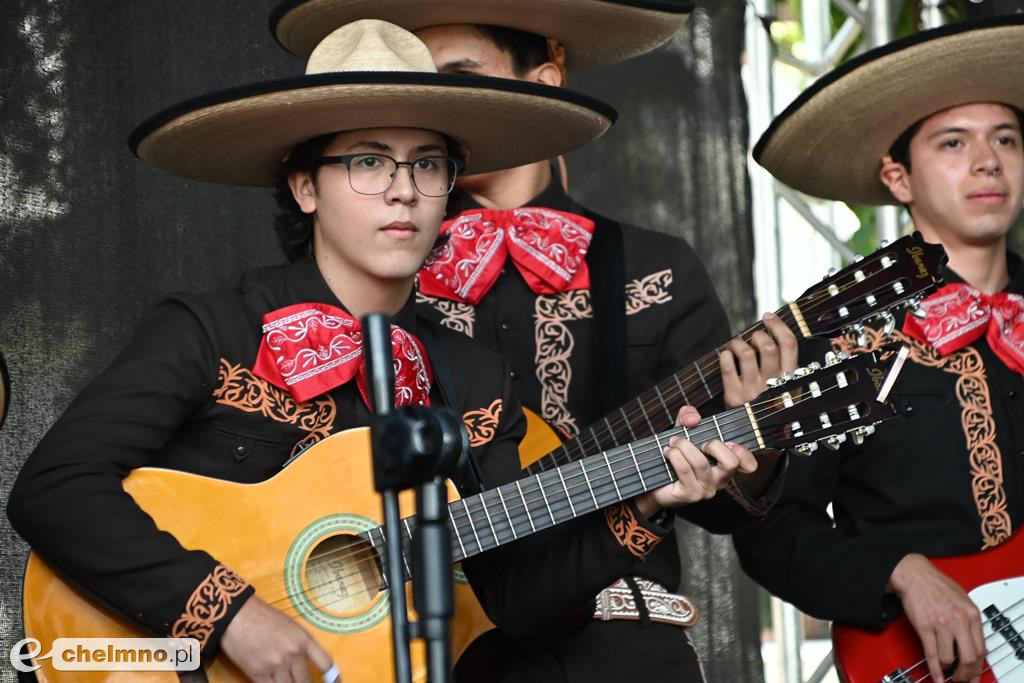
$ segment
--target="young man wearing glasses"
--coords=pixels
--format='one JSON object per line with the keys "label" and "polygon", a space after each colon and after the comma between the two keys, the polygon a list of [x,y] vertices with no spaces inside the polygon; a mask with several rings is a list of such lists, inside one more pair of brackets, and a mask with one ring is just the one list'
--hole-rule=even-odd
{"label": "young man wearing glasses", "polygon": [[[729,323],[702,264],[685,240],[618,222],[585,208],[567,195],[547,160],[490,173],[463,176],[449,205],[448,242],[419,276],[419,298],[423,315],[477,339],[509,360],[513,388],[527,407],[551,425],[562,439],[589,433],[586,427],[729,339]],[[271,21],[281,44],[301,55],[312,35],[355,18],[378,17],[414,31],[428,45],[439,72],[508,78],[521,82],[563,86],[567,68],[607,64],[645,52],[669,40],[687,19],[691,3],[575,0],[554,3],[544,0],[427,3],[354,0],[288,0],[275,9]],[[503,669],[504,680],[599,680],[696,681],[704,678],[685,627],[694,624],[697,612],[689,607],[667,616],[661,606],[691,606],[689,599],[674,594],[682,578],[676,544],[662,542],[635,573],[582,603],[554,632],[543,615],[510,631],[515,641],[496,633],[479,646],[478,661]],[[795,368],[796,339],[781,321],[769,316],[765,321],[771,333],[757,332],[750,343],[734,339],[720,355],[725,404],[733,407],[761,393],[767,378]],[[767,455],[758,474],[710,502],[680,511],[679,515],[719,533],[763,515],[771,499],[768,489],[777,461]],[[669,405],[618,431],[623,442],[671,426],[680,405]],[[623,598],[637,602],[637,610],[606,609]],[[596,438],[582,442],[592,452],[614,445]],[[657,521],[672,529],[672,516],[661,514]],[[464,674],[482,680],[499,674]]]}
{"label": "young man wearing glasses", "polygon": [[[277,225],[290,265],[249,271],[223,292],[172,296],[156,306],[112,365],[83,390],[30,456],[11,493],[7,510],[13,525],[43,558],[85,595],[144,632],[198,639],[206,661],[220,651],[253,680],[308,681],[311,665],[332,682],[349,670],[380,671],[381,661],[336,661],[306,629],[308,614],[290,607],[295,597],[253,592],[257,577],[233,569],[199,547],[187,549],[161,528],[121,487],[125,475],[142,466],[173,469],[241,483],[262,482],[309,455],[304,452],[338,431],[369,424],[368,379],[361,353],[359,317],[374,310],[392,315],[396,405],[442,403],[469,414],[488,408],[494,420],[472,440],[473,455],[488,486],[511,481],[519,472],[516,447],[525,425],[503,361],[472,340],[417,318],[413,296],[415,275],[434,246],[458,166],[488,170],[545,157],[591,140],[609,126],[614,112],[595,100],[545,87],[511,88],[499,79],[464,79],[436,74],[425,46],[397,26],[365,20],[329,34],[310,58],[306,76],[223,91],[170,108],[139,127],[131,140],[137,155],[155,166],[190,179],[275,188],[283,215]],[[570,601],[636,566],[661,537],[638,521],[629,528],[633,545],[628,547],[600,515],[591,515],[463,563],[466,573],[491,616],[499,623],[550,607],[524,588],[544,576]],[[679,481],[616,507],[616,518],[635,520],[660,508],[705,500],[737,471],[757,467],[750,452],[715,442],[704,449],[720,463],[712,470],[704,452],[681,440],[666,451]],[[299,489],[279,507],[301,509],[310,504]],[[507,117],[499,133],[476,121]],[[368,452],[342,452],[337,457],[367,460]],[[221,520],[211,517],[204,525],[215,533]],[[183,496],[175,505],[200,504]],[[324,608],[321,619],[340,618]],[[542,123],[546,134],[530,132]]]}

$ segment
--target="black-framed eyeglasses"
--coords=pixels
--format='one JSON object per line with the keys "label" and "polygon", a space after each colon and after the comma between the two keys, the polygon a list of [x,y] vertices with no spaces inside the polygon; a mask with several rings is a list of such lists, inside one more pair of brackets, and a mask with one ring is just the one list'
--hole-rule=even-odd
{"label": "black-framed eyeglasses", "polygon": [[410,161],[399,161],[387,155],[378,153],[361,153],[331,156],[321,156],[318,161],[322,164],[341,164],[347,167],[350,187],[357,193],[367,195],[381,194],[388,190],[394,181],[400,166],[409,166],[413,185],[420,194],[430,197],[443,197],[451,192],[462,163],[459,159],[446,156],[423,156]]}

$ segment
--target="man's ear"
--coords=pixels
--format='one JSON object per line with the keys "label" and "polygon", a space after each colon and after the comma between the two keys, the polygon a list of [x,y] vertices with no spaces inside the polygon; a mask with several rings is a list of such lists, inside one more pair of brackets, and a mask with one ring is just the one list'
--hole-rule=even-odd
{"label": "man's ear", "polygon": [[900,204],[907,205],[913,203],[913,196],[909,180],[910,173],[902,163],[896,162],[888,155],[882,157],[882,163],[879,173],[879,177],[881,181]]}
{"label": "man's ear", "polygon": [[524,76],[524,80],[551,86],[560,87],[564,84],[561,70],[554,62],[548,61],[532,69]]}
{"label": "man's ear", "polygon": [[310,214],[314,213],[317,207],[317,199],[316,186],[311,172],[305,171],[297,171],[288,175],[288,183],[294,198],[300,209],[304,213]]}

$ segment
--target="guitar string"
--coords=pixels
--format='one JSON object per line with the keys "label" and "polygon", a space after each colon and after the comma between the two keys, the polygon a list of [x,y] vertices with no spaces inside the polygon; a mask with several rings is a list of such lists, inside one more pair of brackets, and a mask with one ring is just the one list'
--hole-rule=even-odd
{"label": "guitar string", "polygon": [[[981,621],[982,626],[990,625],[1001,616],[1005,616],[1013,610],[1024,605],[1024,596],[1002,610],[999,615]],[[996,647],[988,651],[988,656],[1008,646],[1011,650],[1008,656],[1016,656],[1016,649],[1004,636]],[[905,669],[905,674],[908,674],[916,669],[927,666],[927,659],[922,659]],[[1009,626],[1014,627],[1019,622],[1024,623],[1024,610],[1023,612],[1009,620]],[[997,638],[1002,634],[993,627],[993,632],[984,638],[986,646],[990,638]],[[996,663],[989,661],[989,669],[983,669],[982,673],[987,671],[995,665],[1005,660],[1007,656],[1003,656]],[[930,674],[926,672],[923,677],[914,680],[910,683],[920,683],[928,678]],[[944,680],[950,681],[951,677]]]}
{"label": "guitar string", "polygon": [[[720,420],[716,426],[715,421],[709,418],[690,430],[679,427],[657,435],[638,440],[631,451],[624,451],[620,457],[606,455],[608,465],[598,465],[594,472],[582,471],[559,481],[569,499],[581,492],[592,491],[595,496],[599,493],[610,492],[616,485],[616,477],[608,471],[609,467],[626,464],[621,472],[631,472],[642,466],[654,465],[659,472],[665,469],[665,462],[660,442],[665,442],[673,436],[699,431],[712,437],[722,428],[749,422],[745,411],[734,410],[738,416],[729,420]],[[508,510],[506,526],[515,527],[522,525],[525,518],[528,522],[532,517],[529,510],[531,503],[546,502],[543,484],[537,481],[537,491],[541,496],[510,496],[505,503]],[[474,496],[481,505],[481,509],[489,519],[492,512],[501,522],[504,510],[501,499],[493,506],[488,504],[486,496]],[[450,506],[450,516],[456,534],[461,540],[463,531],[472,531],[476,535],[472,512],[467,512],[468,526],[458,522]],[[323,585],[351,578],[366,568],[366,560],[353,563],[352,571],[328,581]],[[762,420],[790,409],[773,409],[760,409],[755,412]],[[554,512],[572,508],[571,502],[567,501],[557,506],[547,506]],[[351,552],[344,548],[324,553],[321,557],[328,557],[333,554]],[[294,597],[286,592],[283,596],[271,601],[271,604]],[[741,430],[745,437],[753,436],[752,428],[748,426]],[[794,406],[814,397],[808,394],[794,402]],[[777,404],[778,400],[773,398],[759,403],[759,405]],[[821,393],[837,390],[839,386],[827,386]],[[582,477],[586,480],[582,483],[572,483],[572,479]],[[480,552],[484,552],[482,543],[477,540],[476,545]],[[311,586],[310,590],[323,586]],[[376,562],[375,556],[370,561]]]}
{"label": "guitar string", "polygon": [[[658,403],[664,403],[665,394],[660,395],[662,387],[672,395],[679,393],[679,397],[670,400],[685,399],[686,392],[684,387],[675,384],[699,384],[690,391],[705,390],[709,395],[708,401],[723,391],[719,357],[726,346],[717,347],[715,353],[706,355],[662,381],[597,422],[597,431],[605,431],[600,425],[602,421],[606,422],[613,441],[619,442],[620,437],[627,437],[626,433],[619,431],[623,426],[629,428],[639,423],[640,416],[649,421],[652,411],[656,415],[662,413]],[[551,457],[553,462],[558,463],[557,456],[552,457],[554,452],[563,451],[571,462],[573,458],[569,451],[574,445],[579,451],[587,453],[582,441],[587,432],[583,432],[537,461]],[[765,326],[759,321],[737,336],[746,338]],[[784,320],[795,320],[789,308],[784,306],[775,313]],[[822,293],[818,296],[830,306],[834,306],[834,295]],[[595,427],[591,425],[589,430],[594,443],[601,449],[603,442],[593,432]],[[801,309],[807,316],[822,306],[810,305]],[[837,288],[840,293],[862,282],[852,282]],[[865,281],[889,269],[882,268],[865,276]],[[646,409],[645,404],[650,406],[653,410]],[[628,412],[622,409],[629,405]],[[905,299],[914,295],[910,294]]]}
{"label": "guitar string", "polygon": [[[630,464],[634,460],[636,455],[646,455],[654,451],[658,451],[658,456],[642,463],[645,465],[659,462],[659,457],[663,463],[660,442],[667,442],[671,437],[684,435],[687,430],[681,427],[635,441],[632,453],[623,450],[622,457],[612,456],[608,458],[608,465],[628,464],[622,471],[633,471],[636,467]],[[739,418],[727,420],[718,420],[718,428],[715,427],[715,420],[709,418],[688,431],[694,432],[701,431],[701,438],[705,433],[713,439],[721,427],[730,428],[735,424],[750,425],[745,412],[734,409]],[[591,471],[585,473],[581,471],[560,480],[567,496],[571,498],[582,491],[593,489],[596,494],[597,490],[589,484],[599,478],[596,476],[582,483],[572,483],[573,479],[590,477]],[[544,495],[541,491],[542,485],[538,482],[536,491],[541,492],[540,496],[528,497],[510,496],[513,505],[509,507],[509,518],[513,518],[511,514],[514,509],[518,513],[521,508],[525,510],[531,503],[546,502]],[[485,498],[481,496],[475,496],[465,500],[476,499],[481,502],[481,512],[486,508],[485,515],[489,517],[492,510],[500,521],[503,510],[500,500],[493,506],[487,503]],[[452,512],[451,517],[457,536],[461,537],[461,532],[466,532],[466,528],[456,520],[456,515]],[[754,415],[760,415],[763,420],[766,415],[770,416],[774,413],[782,412],[788,409],[784,408],[779,410],[760,410]],[[473,523],[472,512],[467,512],[466,517],[469,521],[468,530],[475,532]],[[607,466],[599,464],[600,477],[610,477],[605,472]],[[320,557],[328,558],[332,553],[346,552],[344,548],[326,553]],[[761,402],[756,405],[765,405],[776,403],[778,399],[770,399]],[[562,505],[557,508],[551,506],[553,511],[564,510],[567,505]],[[838,386],[824,388],[823,393],[831,389],[837,389]],[[749,427],[745,426],[743,431],[753,433]],[[514,518],[521,522],[522,516],[517,514]],[[343,578],[347,578],[359,572],[351,572]],[[523,500],[523,507],[518,504],[519,500]],[[481,547],[481,543],[477,543],[477,547]],[[602,486],[607,484],[602,481]],[[799,402],[806,400],[801,398]],[[663,468],[659,465],[659,470]]]}
{"label": "guitar string", "polygon": [[[658,455],[649,460],[644,460],[643,465],[658,463],[658,470],[662,469],[661,463],[664,462],[658,442],[670,438],[675,435],[681,435],[686,431],[682,428],[677,428],[669,433],[661,433],[654,437],[647,437],[636,442],[636,446],[631,453],[623,452],[621,458],[612,456],[608,458],[609,465],[620,465],[625,462],[627,467],[622,471],[632,471],[636,466],[628,464],[635,459],[635,455],[646,455],[654,451],[658,451]],[[598,491],[590,483],[598,479],[602,488],[606,488],[608,483],[602,480],[610,475],[603,472],[608,468],[599,464],[598,469],[602,473],[581,484],[573,483],[570,487],[569,483],[575,478],[583,477],[588,478],[591,472],[581,472],[560,480],[567,495],[570,498],[582,491],[591,490]],[[523,518],[519,513],[521,509],[526,511],[527,518],[529,518],[529,504],[544,501],[546,504],[545,493],[540,489],[544,488],[538,481],[536,490],[541,493],[540,497],[535,496],[531,498],[512,495],[508,498],[513,502],[511,506],[506,506],[509,511],[508,518],[515,521],[514,526],[520,524]],[[475,498],[480,502],[482,510],[489,520],[492,510],[501,525],[502,513],[506,508],[502,508],[502,499],[493,506],[487,503],[486,498],[479,496],[475,496],[467,500]],[[457,515],[451,512],[451,519],[458,537],[462,540],[462,533],[468,530],[474,533],[474,538],[477,538],[473,521],[473,512],[466,512],[465,518],[469,520],[469,525],[460,524],[456,519]],[[715,422],[709,418],[691,431],[699,430],[713,437],[718,430],[712,428]],[[724,425],[728,427],[738,423],[750,422],[745,419],[736,419],[728,421],[719,421],[719,427]],[[365,568],[357,565],[352,572],[340,578],[349,578]],[[327,558],[333,553],[346,552],[346,548],[322,554],[322,557]],[[553,511],[564,510],[567,505],[571,508],[571,504],[563,504],[558,507],[550,506]],[[837,389],[838,385],[833,387],[827,387],[822,392]],[[763,420],[765,413],[770,415],[772,411],[760,411]],[[753,434],[749,427],[744,427],[744,431]],[[483,545],[477,540],[476,544],[479,549]],[[609,479],[615,487],[615,479],[609,478]],[[774,410],[775,414],[787,409]],[[519,499],[523,501],[522,507],[518,503]],[[766,404],[773,402],[770,400],[762,403]],[[518,514],[512,515],[513,510]],[[740,415],[744,414],[738,411]]]}

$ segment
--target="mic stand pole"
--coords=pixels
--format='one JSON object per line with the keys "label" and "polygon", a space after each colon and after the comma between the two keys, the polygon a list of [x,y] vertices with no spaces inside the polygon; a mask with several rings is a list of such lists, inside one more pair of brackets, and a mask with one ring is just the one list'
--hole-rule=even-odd
{"label": "mic stand pole", "polygon": [[[382,496],[384,512],[384,531],[386,554],[386,580],[390,591],[394,663],[396,683],[411,683],[411,664],[409,634],[409,624],[402,556],[401,530],[397,488],[391,487],[380,474],[380,469],[392,469],[384,465],[378,469],[378,463],[382,458],[393,457],[401,458],[400,454],[389,455],[374,448],[375,486]],[[378,419],[389,417],[393,410],[393,373],[389,317],[383,314],[372,314],[363,318],[362,324],[369,382],[375,415]]]}

